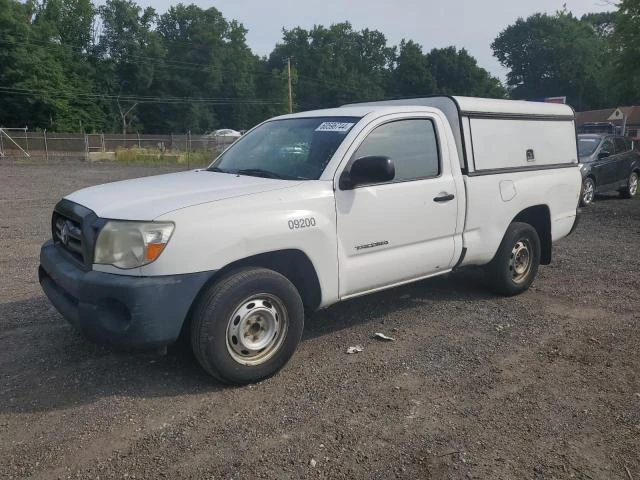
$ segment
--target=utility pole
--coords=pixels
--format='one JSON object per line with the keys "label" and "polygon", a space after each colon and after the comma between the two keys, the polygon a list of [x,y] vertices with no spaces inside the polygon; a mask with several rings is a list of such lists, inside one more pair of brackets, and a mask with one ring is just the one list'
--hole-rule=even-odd
{"label": "utility pole", "polygon": [[289,109],[289,113],[293,113],[292,94],[291,73],[291,66],[290,57],[287,58],[288,81],[288,89]]}

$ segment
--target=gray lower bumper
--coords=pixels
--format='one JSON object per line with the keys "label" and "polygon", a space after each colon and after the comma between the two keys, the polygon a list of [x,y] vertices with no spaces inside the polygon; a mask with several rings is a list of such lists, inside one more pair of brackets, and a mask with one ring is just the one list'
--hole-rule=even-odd
{"label": "gray lower bumper", "polygon": [[195,297],[214,272],[202,272],[182,275],[151,277],[137,277],[82,270],[59,251],[52,241],[48,241],[41,247],[39,274],[40,283],[45,293],[56,308],[68,321],[80,329],[86,336],[99,343],[127,347],[154,347],[170,344],[176,341]]}

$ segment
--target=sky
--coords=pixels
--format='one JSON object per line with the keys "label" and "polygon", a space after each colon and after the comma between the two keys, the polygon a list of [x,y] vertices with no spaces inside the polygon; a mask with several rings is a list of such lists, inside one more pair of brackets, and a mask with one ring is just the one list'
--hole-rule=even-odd
{"label": "sky", "polygon": [[[236,19],[248,29],[247,40],[249,47],[258,55],[268,55],[281,39],[283,27],[288,29],[300,26],[308,30],[315,25],[329,25],[347,20],[358,30],[366,28],[379,30],[385,34],[390,45],[396,45],[404,38],[422,44],[424,51],[453,45],[459,48],[466,48],[478,61],[479,65],[503,81],[507,72],[492,55],[490,45],[498,33],[521,17],[526,17],[537,12],[553,13],[563,8],[563,4],[578,17],[585,13],[613,10],[612,0],[383,0],[230,0],[204,1],[182,0],[183,4],[194,3],[203,8],[216,7],[228,19]],[[137,0],[140,5],[154,7],[158,13],[163,13],[169,6],[179,2],[170,0]]]}

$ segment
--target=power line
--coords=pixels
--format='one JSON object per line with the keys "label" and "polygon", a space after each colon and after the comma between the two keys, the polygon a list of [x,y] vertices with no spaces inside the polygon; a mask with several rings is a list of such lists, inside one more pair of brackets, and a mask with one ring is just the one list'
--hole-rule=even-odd
{"label": "power line", "polygon": [[218,105],[276,105],[286,103],[253,98],[222,98],[172,97],[132,96],[131,95],[123,96],[99,93],[77,92],[71,92],[58,90],[34,89],[25,89],[9,87],[0,87],[0,93],[33,97],[72,98],[81,97],[87,99],[102,100],[119,100],[128,102],[147,103],[179,104],[184,103]]}

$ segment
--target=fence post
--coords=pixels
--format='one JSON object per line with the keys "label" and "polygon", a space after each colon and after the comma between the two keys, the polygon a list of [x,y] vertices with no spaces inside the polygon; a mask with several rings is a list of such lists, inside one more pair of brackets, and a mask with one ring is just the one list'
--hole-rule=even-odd
{"label": "fence post", "polygon": [[173,142],[174,143],[173,133],[170,133],[170,148],[173,152],[174,148]]}
{"label": "fence post", "polygon": [[4,153],[3,135],[3,131],[0,127],[0,157],[4,157],[5,156]]}
{"label": "fence post", "polygon": [[84,134],[85,150],[85,161],[89,161],[89,142],[88,135],[86,134]]}
{"label": "fence post", "polygon": [[99,134],[102,136],[100,137],[101,143],[101,150],[103,154],[105,152],[105,148],[104,133]]}
{"label": "fence post", "polygon": [[24,134],[25,132],[25,149],[27,153],[28,155],[29,153],[29,146],[27,129],[28,129],[25,125]]}
{"label": "fence post", "polygon": [[48,148],[47,141],[46,130],[45,128],[43,134],[44,138],[45,156],[46,161],[48,161],[49,157],[48,156]]}
{"label": "fence post", "polygon": [[189,170],[190,168],[190,161],[191,141],[191,133],[189,129],[187,137],[188,144],[187,149],[187,166]]}
{"label": "fence post", "polygon": [[140,135],[138,131],[136,132],[137,134],[138,146],[139,150],[141,148]]}

